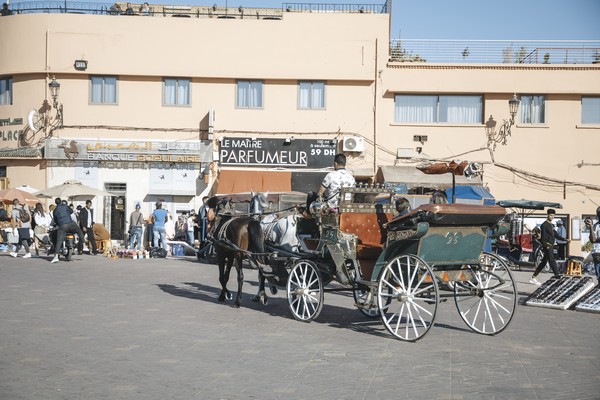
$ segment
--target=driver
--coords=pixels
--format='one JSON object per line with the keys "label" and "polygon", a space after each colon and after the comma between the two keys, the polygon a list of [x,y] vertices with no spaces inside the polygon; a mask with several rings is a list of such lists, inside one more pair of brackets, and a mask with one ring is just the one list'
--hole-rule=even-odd
{"label": "driver", "polygon": [[337,209],[339,202],[339,193],[342,187],[350,187],[355,185],[355,180],[351,172],[345,169],[346,163],[346,156],[340,152],[334,159],[334,171],[330,172],[325,176],[317,193],[310,196],[309,194],[309,203],[312,198],[325,196],[328,206],[333,209]]}
{"label": "driver", "polygon": [[79,239],[78,244],[78,253],[81,254],[83,249],[83,245],[84,239],[82,230],[77,223],[73,221],[72,217],[73,211],[67,204],[62,202],[61,198],[56,198],[55,201],[56,207],[53,212],[53,219],[56,226],[58,226],[55,244],[55,255],[51,262],[51,263],[55,263],[59,261],[59,254],[61,245],[65,238],[66,233],[76,233]]}
{"label": "driver", "polygon": [[596,210],[596,214],[599,221],[594,224],[590,218],[586,218],[584,222],[586,226],[590,232],[590,241],[592,244],[592,251],[591,253],[595,271],[597,277],[600,282],[600,206]]}

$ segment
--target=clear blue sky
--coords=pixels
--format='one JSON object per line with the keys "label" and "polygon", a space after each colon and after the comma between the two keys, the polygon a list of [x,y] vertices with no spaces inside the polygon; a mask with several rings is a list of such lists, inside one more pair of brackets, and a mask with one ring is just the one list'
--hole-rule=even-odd
{"label": "clear blue sky", "polygon": [[[600,40],[600,0],[393,0],[392,38],[417,39],[458,39],[473,40],[477,39],[500,40]],[[271,0],[227,0],[227,7],[267,7],[280,8],[284,2]],[[226,0],[165,0],[169,4],[202,5],[216,4],[225,7]],[[292,1],[298,3],[384,4],[385,0],[378,1],[327,0],[323,1]]]}

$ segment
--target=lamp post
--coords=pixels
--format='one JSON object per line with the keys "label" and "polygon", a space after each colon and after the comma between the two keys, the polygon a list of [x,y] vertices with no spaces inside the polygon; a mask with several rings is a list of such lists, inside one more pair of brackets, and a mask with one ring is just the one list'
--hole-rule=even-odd
{"label": "lamp post", "polygon": [[57,127],[62,128],[63,124],[63,108],[62,104],[58,102],[58,98],[60,91],[60,84],[53,75],[52,81],[48,85],[53,103],[53,106],[56,110],[57,114],[55,119],[58,123]]}
{"label": "lamp post", "polygon": [[514,124],[515,117],[518,111],[520,102],[515,93],[510,101],[509,99],[509,112],[511,117],[510,120],[504,120],[497,131],[496,128],[497,123],[491,115],[485,125],[486,133],[488,139],[487,146],[490,149],[495,150],[497,144],[507,145],[507,137],[511,135],[511,129]]}

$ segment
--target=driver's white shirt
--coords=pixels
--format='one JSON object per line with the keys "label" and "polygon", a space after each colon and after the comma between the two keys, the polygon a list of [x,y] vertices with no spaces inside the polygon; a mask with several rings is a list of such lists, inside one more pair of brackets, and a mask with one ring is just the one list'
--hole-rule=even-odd
{"label": "driver's white shirt", "polygon": [[338,208],[339,198],[339,192],[342,187],[350,187],[355,185],[355,180],[352,174],[344,168],[340,168],[327,174],[323,180],[321,185],[326,188],[325,194],[329,207],[334,208]]}

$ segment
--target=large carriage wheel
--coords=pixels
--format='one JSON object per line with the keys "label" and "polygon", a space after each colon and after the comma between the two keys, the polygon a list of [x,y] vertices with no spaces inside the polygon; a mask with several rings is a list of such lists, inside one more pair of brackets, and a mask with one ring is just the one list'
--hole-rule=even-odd
{"label": "large carriage wheel", "polygon": [[470,280],[456,282],[454,290],[456,307],[463,321],[473,330],[482,334],[492,335],[500,332],[506,328],[512,319],[517,302],[517,293],[516,284],[509,268],[505,262],[495,254],[483,253],[480,259],[479,267],[466,266],[472,275]]}
{"label": "large carriage wheel", "polygon": [[377,302],[382,320],[388,331],[401,340],[410,341],[415,341],[421,338],[428,332],[434,321],[437,309],[438,299],[438,287],[432,271],[425,261],[414,255],[402,255],[389,262],[381,272],[378,282],[377,295]]}
{"label": "large carriage wheel", "polygon": [[323,307],[324,295],[324,286],[321,274],[316,264],[310,261],[304,260],[297,260],[294,264],[289,274],[287,284],[287,295],[289,307],[295,319],[300,321],[309,322],[318,317]]}

